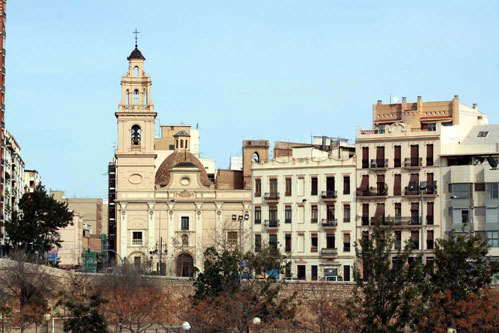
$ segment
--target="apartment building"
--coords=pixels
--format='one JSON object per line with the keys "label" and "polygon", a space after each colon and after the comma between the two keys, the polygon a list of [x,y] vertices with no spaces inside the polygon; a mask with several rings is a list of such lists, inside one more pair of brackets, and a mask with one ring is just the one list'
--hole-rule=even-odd
{"label": "apartment building", "polygon": [[[462,140],[447,143],[442,146],[441,156],[442,164],[441,172],[443,182],[441,200],[442,212],[442,224],[446,233],[477,233],[487,240],[489,247],[489,256],[494,260],[499,260],[499,171],[497,167],[497,160],[499,156],[499,125],[477,125],[472,128]],[[494,283],[499,283],[499,276],[497,276]]]}
{"label": "apartment building", "polygon": [[357,223],[357,237],[368,237],[370,227],[377,223],[393,224],[395,228],[396,248],[402,247],[406,241],[412,241],[414,249],[420,251],[428,260],[432,260],[435,239],[443,237],[444,227],[441,220],[442,203],[440,194],[442,190],[441,155],[442,144],[458,142],[475,125],[487,123],[487,116],[479,112],[476,104],[470,107],[460,103],[457,95],[450,101],[424,102],[419,95],[416,103],[407,103],[406,98],[402,98],[402,102],[397,104],[384,104],[380,101],[373,106],[373,130],[357,129],[356,137],[357,165],[357,182],[359,186],[356,192],[357,209],[359,216]]}
{"label": "apartment building", "polygon": [[6,248],[5,239],[7,236],[2,222],[6,222],[11,221],[13,212],[18,211],[18,206],[24,192],[24,162],[20,154],[20,146],[10,132],[6,130],[4,131],[5,139],[5,143],[2,156],[3,168],[1,178],[3,186],[2,199],[3,205],[0,216],[0,243],[2,250],[0,250],[0,256]]}
{"label": "apartment building", "polygon": [[25,170],[24,173],[24,185],[25,189],[24,192],[27,193],[32,193],[39,184],[41,184],[41,177],[37,170]]}
{"label": "apartment building", "polygon": [[318,144],[304,144],[284,142],[277,142],[274,146],[274,158],[269,161],[267,141],[245,141],[243,147],[243,164],[246,168],[251,157],[251,161],[253,250],[259,252],[264,244],[269,246],[272,250],[279,251],[290,259],[286,272],[286,277],[295,277],[301,280],[318,280],[325,276],[340,276],[347,281],[351,281],[355,256],[354,244],[356,237],[355,176],[356,166],[354,154],[355,147],[342,139],[334,139],[323,137]]}

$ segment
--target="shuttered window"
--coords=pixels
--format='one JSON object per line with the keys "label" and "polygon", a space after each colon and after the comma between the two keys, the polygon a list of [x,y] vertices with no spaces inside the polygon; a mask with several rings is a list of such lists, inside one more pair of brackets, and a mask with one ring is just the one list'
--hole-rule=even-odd
{"label": "shuttered window", "polygon": [[394,195],[399,196],[401,195],[401,174],[395,174],[394,177]]}

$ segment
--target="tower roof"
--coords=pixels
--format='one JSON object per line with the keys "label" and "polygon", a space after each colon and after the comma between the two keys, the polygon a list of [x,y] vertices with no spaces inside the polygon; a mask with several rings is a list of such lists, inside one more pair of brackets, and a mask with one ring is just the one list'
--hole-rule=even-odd
{"label": "tower roof", "polygon": [[182,130],[178,131],[175,135],[174,133],[174,137],[185,136],[189,137],[190,136],[185,130]]}
{"label": "tower roof", "polygon": [[136,59],[145,60],[145,58],[142,54],[140,50],[138,49],[137,45],[136,45],[134,50],[132,51],[130,55],[127,59],[127,60]]}

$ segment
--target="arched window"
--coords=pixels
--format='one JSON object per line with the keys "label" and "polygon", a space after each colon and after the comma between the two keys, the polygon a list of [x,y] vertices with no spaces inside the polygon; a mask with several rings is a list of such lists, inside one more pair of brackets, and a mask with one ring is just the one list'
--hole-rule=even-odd
{"label": "arched window", "polygon": [[253,161],[255,162],[259,162],[259,154],[256,152],[254,152],[253,157]]}
{"label": "arched window", "polygon": [[130,103],[129,96],[130,98],[129,94],[129,90],[126,90],[126,105],[129,105]]}
{"label": "arched window", "polygon": [[180,148],[183,148],[183,140],[180,140]]}
{"label": "arched window", "polygon": [[138,104],[139,100],[139,90],[137,89],[135,90],[134,91],[134,104]]}
{"label": "arched window", "polygon": [[176,147],[178,150],[179,146],[179,141],[177,138],[176,143]]}
{"label": "arched window", "polygon": [[188,140],[185,140],[185,148],[188,148]]}
{"label": "arched window", "polygon": [[141,130],[140,126],[137,125],[133,125],[131,129],[131,138],[132,146],[136,146],[140,145],[141,137]]}
{"label": "arched window", "polygon": [[137,77],[139,76],[139,69],[137,65],[134,69],[134,76]]}
{"label": "arched window", "polygon": [[147,105],[148,101],[147,100],[148,96],[147,95],[147,91],[148,90],[144,89],[144,105]]}

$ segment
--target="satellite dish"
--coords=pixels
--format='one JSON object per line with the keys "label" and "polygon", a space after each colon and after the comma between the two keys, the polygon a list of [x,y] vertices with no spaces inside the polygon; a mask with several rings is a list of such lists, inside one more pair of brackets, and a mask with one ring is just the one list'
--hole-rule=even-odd
{"label": "satellite dish", "polygon": [[399,98],[397,96],[393,96],[392,99],[392,104],[396,104],[399,103]]}

